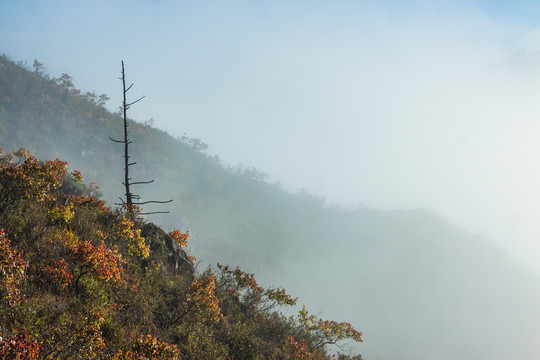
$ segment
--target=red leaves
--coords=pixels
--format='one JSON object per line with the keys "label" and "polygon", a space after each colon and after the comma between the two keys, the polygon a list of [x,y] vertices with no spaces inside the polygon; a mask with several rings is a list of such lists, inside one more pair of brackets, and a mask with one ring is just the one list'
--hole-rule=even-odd
{"label": "red leaves", "polygon": [[60,259],[62,260],[53,266],[48,266],[44,265],[44,272],[49,279],[60,284],[64,288],[71,284],[71,281],[73,277],[71,273],[67,269],[68,263],[64,259]]}
{"label": "red leaves", "polygon": [[102,280],[107,281],[112,280],[121,281],[122,268],[119,266],[122,261],[114,250],[107,248],[103,242],[97,247],[87,240],[74,246],[72,250],[78,261],[78,262],[83,269],[81,275],[90,272]]}
{"label": "red leaves", "polygon": [[289,350],[294,359],[305,360],[310,360],[312,359],[312,355],[308,348],[306,343],[300,343],[295,340],[294,337],[290,336],[287,340],[288,340],[287,344],[289,348]]}
{"label": "red leaves", "polygon": [[21,294],[18,286],[21,281],[26,278],[27,263],[20,257],[20,252],[11,249],[9,240],[4,235],[4,231],[0,229],[0,278],[2,287],[6,294],[7,301],[12,305],[19,302],[21,299]]}
{"label": "red leaves", "polygon": [[3,338],[0,335],[0,358],[8,360],[29,360],[38,359],[40,350],[42,350],[42,346],[36,342],[32,341],[30,337],[27,333],[25,328],[23,333],[14,336]]}

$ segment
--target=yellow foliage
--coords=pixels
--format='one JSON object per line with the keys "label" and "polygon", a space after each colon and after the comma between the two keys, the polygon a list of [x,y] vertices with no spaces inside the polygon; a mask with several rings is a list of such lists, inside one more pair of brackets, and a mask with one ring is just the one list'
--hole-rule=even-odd
{"label": "yellow foliage", "polygon": [[216,295],[215,275],[211,275],[201,279],[192,281],[187,299],[188,307],[189,310],[194,312],[198,317],[204,320],[209,320],[215,322],[219,322],[223,315],[219,306],[219,300]]}

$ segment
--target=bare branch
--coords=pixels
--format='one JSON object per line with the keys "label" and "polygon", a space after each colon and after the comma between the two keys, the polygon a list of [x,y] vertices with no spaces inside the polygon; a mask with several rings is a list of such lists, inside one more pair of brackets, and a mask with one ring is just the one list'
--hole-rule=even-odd
{"label": "bare branch", "polygon": [[124,141],[116,140],[110,137],[108,138],[114,142],[120,143],[124,143]]}
{"label": "bare branch", "polygon": [[140,101],[145,98],[144,94],[142,97],[136,100],[135,101],[128,104],[126,105],[129,107],[134,104]]}
{"label": "bare branch", "polygon": [[145,181],[133,182],[129,184],[131,185],[145,184],[149,184],[154,182],[154,180],[150,180],[152,181]]}
{"label": "bare branch", "polygon": [[142,205],[152,203],[158,203],[162,204],[165,203],[169,203],[173,201],[172,198],[171,200],[163,201],[149,201],[137,203],[132,203],[138,205]]}

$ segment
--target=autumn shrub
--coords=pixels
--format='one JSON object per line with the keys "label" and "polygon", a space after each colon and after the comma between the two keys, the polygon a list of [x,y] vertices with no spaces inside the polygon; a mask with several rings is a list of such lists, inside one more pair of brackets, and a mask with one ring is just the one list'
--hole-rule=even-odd
{"label": "autumn shrub", "polygon": [[7,360],[31,360],[39,358],[39,354],[42,349],[41,345],[35,341],[32,341],[30,336],[27,333],[25,329],[22,333],[9,337],[4,338],[0,336],[0,358]]}
{"label": "autumn shrub", "polygon": [[19,288],[20,281],[25,280],[27,264],[21,257],[19,252],[10,247],[10,241],[5,236],[4,231],[0,228],[0,282],[0,299],[5,301],[9,304],[13,304],[18,303],[21,299],[21,292]]}
{"label": "autumn shrub", "polygon": [[169,343],[162,342],[150,335],[149,335],[139,337],[134,343],[133,348],[133,353],[140,357],[147,359],[169,359],[171,360],[180,359],[180,352],[175,345],[167,344]]}

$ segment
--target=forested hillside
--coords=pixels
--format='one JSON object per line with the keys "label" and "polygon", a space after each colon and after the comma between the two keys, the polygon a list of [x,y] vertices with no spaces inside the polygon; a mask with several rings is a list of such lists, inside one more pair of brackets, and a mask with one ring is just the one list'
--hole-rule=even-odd
{"label": "forested hillside", "polygon": [[[133,167],[132,177],[137,180],[156,179],[156,183],[136,189],[146,199],[174,199],[165,209],[172,211],[169,215],[151,218],[171,230],[176,226],[192,235],[192,253],[205,264],[220,262],[256,273],[265,285],[282,286],[327,317],[349,321],[365,335],[360,350],[366,359],[536,359],[540,357],[540,343],[536,340],[540,334],[540,284],[537,276],[515,264],[503,251],[480,236],[471,235],[448,223],[429,210],[402,210],[384,211],[360,207],[351,209],[327,205],[323,198],[301,192],[293,194],[284,191],[279,185],[267,182],[263,173],[255,169],[230,167],[206,153],[206,146],[202,141],[186,137],[178,139],[148,125],[132,121],[132,157],[138,164]],[[121,136],[123,129],[120,117],[107,111],[104,106],[107,97],[92,93],[82,94],[73,85],[68,75],[50,80],[39,63],[32,67],[13,63],[4,56],[0,61],[0,145],[9,152],[24,147],[41,159],[62,158],[84,173],[86,182],[96,182],[110,205],[122,194],[122,149],[107,138]]]}
{"label": "forested hillside", "polygon": [[[192,259],[183,251],[190,234],[174,230],[168,234],[154,225],[140,220],[131,212],[110,209],[92,195],[93,190],[82,185],[80,172],[66,173],[66,163],[59,160],[41,162],[22,149],[15,153],[0,153],[0,345],[0,358],[21,360],[46,359],[331,359],[326,346],[345,339],[361,340],[361,334],[348,324],[322,320],[308,313],[304,306],[296,317],[286,317],[275,310],[282,306],[294,306],[297,301],[282,289],[262,288],[252,275],[236,268],[221,265],[200,275],[194,271]],[[341,354],[340,359],[351,358]]]}

